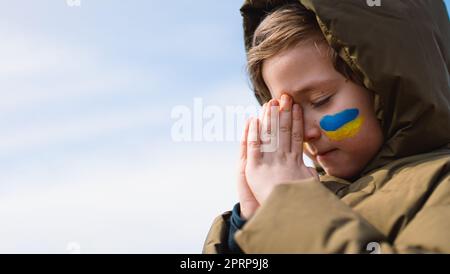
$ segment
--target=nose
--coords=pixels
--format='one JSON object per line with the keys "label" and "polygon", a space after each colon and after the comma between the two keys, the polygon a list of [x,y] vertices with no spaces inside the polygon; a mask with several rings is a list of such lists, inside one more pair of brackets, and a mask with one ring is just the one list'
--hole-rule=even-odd
{"label": "nose", "polygon": [[311,143],[309,142],[313,142],[316,140],[320,139],[321,133],[321,131],[318,122],[313,118],[312,117],[308,118],[308,116],[304,116],[304,142]]}

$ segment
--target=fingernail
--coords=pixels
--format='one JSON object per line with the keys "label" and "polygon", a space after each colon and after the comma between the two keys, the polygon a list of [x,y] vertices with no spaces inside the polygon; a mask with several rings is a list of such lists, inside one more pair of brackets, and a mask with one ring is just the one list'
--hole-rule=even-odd
{"label": "fingernail", "polygon": [[279,103],[277,99],[273,99],[269,102],[270,104],[270,106],[279,106]]}
{"label": "fingernail", "polygon": [[281,97],[281,110],[284,111],[290,111],[290,97],[284,94]]}

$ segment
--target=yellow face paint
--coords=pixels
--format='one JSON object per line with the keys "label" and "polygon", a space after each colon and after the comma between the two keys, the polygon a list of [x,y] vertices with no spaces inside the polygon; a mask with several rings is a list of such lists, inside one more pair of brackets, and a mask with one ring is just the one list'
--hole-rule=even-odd
{"label": "yellow face paint", "polygon": [[361,127],[364,120],[363,116],[359,116],[359,110],[355,108],[345,110],[334,115],[328,115],[324,116],[320,122],[320,126],[324,131],[327,136],[332,140],[336,141],[340,141],[344,139],[350,138],[356,135],[359,131]]}

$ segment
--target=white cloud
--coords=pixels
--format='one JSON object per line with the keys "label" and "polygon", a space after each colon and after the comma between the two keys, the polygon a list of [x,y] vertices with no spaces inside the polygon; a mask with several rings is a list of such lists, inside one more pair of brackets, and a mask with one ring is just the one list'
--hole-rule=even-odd
{"label": "white cloud", "polygon": [[0,32],[3,41],[0,45],[0,57],[2,61],[2,65],[0,68],[0,74],[6,77],[25,77],[37,74],[45,74],[51,72],[56,72],[60,70],[72,69],[83,64],[88,64],[91,54],[86,51],[81,52],[79,48],[70,47],[57,41],[52,41],[46,38],[20,32],[12,32],[1,29]]}
{"label": "white cloud", "polygon": [[3,63],[0,67],[0,113],[9,113],[46,103],[66,103],[76,98],[83,97],[90,97],[115,93],[123,89],[137,88],[145,88],[147,93],[153,93],[160,88],[160,73],[150,67],[145,70],[129,67],[123,68],[109,65],[107,60],[100,54],[101,50],[92,45],[88,47],[77,44],[72,45],[47,37],[40,36],[25,32],[0,29],[0,36],[3,41],[0,45],[0,59]]}
{"label": "white cloud", "polygon": [[[158,92],[158,73],[136,69],[108,66],[95,47],[85,48],[79,45],[68,45],[47,37],[19,31],[0,29],[0,35],[5,40],[0,45],[0,58],[2,62],[0,69],[0,116],[0,157],[6,156],[43,146],[92,138],[130,128],[155,126],[168,121],[162,114],[165,110],[162,105],[154,106],[120,106],[121,102],[117,102],[118,106],[110,105],[101,109],[85,108],[82,100],[89,103],[89,99],[101,101],[102,96],[107,101],[112,95],[137,99],[140,91],[149,94]],[[62,114],[64,107],[75,110],[71,113]],[[43,115],[36,117],[36,113]]]}
{"label": "white cloud", "polygon": [[[39,178],[21,178],[33,182],[33,186],[18,188],[1,196],[0,203],[0,216],[3,224],[0,230],[0,252],[51,252],[64,253],[67,244],[74,241],[80,244],[82,252],[112,252],[175,253],[179,252],[200,253],[202,244],[213,218],[222,211],[231,207],[234,200],[234,164],[234,153],[229,150],[218,147],[215,151],[185,146],[175,146],[167,149],[166,153],[143,150],[139,153],[125,156],[123,161],[117,160],[113,162],[103,158],[69,160],[63,168],[64,172],[55,177]],[[207,156],[213,152],[221,156],[214,162]]]}
{"label": "white cloud", "polygon": [[10,155],[10,154],[32,149],[57,143],[58,144],[82,140],[86,140],[106,134],[114,134],[115,131],[139,127],[146,127],[150,128],[168,122],[161,114],[164,110],[160,108],[145,108],[147,109],[126,110],[85,115],[81,115],[69,118],[65,117],[62,118],[56,117],[51,121],[36,123],[18,128],[6,130],[0,135],[0,156]]}
{"label": "white cloud", "polygon": [[175,24],[165,31],[158,33],[155,37],[156,42],[152,45],[154,50],[169,56],[172,55],[179,55],[194,56],[198,58],[216,58],[217,56],[224,57],[229,56],[229,52],[235,47],[235,41],[232,37],[232,29],[220,25],[208,24]]}
{"label": "white cloud", "polygon": [[[4,172],[0,178],[4,183],[0,189],[0,218],[5,224],[0,229],[0,252],[64,253],[69,243],[74,242],[80,245],[81,252],[90,253],[141,253],[199,253],[213,218],[222,212],[231,208],[236,200],[235,189],[235,161],[238,147],[231,143],[173,143],[169,140],[163,141],[149,139],[147,145],[129,150],[108,147],[80,151],[76,155],[62,151],[52,159],[19,162],[9,172]],[[58,143],[62,144],[77,140],[132,127],[151,127],[166,121],[161,108],[153,107],[148,109],[125,109],[79,115],[71,117],[54,117],[50,121],[3,132],[0,138],[0,150],[4,156],[31,151],[35,148]],[[239,84],[224,83],[208,90],[212,98],[222,93],[240,89]],[[210,99],[211,104],[217,100]],[[211,154],[218,155],[212,159]]]}

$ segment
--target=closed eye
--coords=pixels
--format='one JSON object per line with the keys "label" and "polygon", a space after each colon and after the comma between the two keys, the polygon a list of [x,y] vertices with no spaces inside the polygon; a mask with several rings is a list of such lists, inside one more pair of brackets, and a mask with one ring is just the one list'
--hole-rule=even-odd
{"label": "closed eye", "polygon": [[326,98],[317,102],[313,103],[312,104],[313,108],[317,108],[325,104],[330,100],[332,96],[330,96]]}

